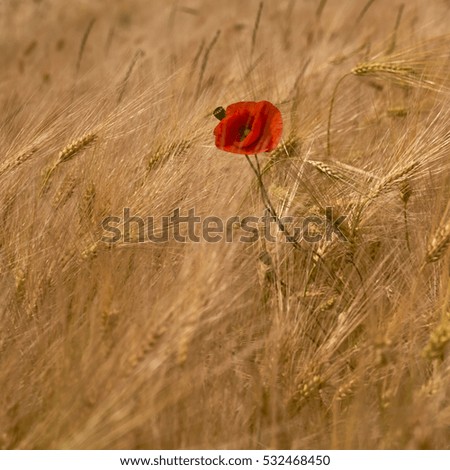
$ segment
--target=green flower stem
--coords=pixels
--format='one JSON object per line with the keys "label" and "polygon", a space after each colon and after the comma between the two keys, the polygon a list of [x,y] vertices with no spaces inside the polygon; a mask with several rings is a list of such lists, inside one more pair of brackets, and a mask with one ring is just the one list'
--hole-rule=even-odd
{"label": "green flower stem", "polygon": [[[271,201],[263,181],[261,169],[257,155],[255,153],[255,166],[248,155],[245,156],[249,164],[256,176],[262,199],[267,211],[272,215],[281,231],[285,234],[286,238],[294,247],[300,251],[305,251],[305,250],[296,239],[295,237],[290,234],[288,230],[279,217]],[[327,267],[323,258],[317,251],[313,249],[312,252],[316,257],[314,261],[314,266],[305,285],[304,295],[306,295],[306,291],[309,283],[310,278],[314,269],[318,268],[319,263],[322,265],[325,271],[332,281],[336,282],[338,290],[343,290],[343,281]]]}
{"label": "green flower stem", "polygon": [[257,178],[262,200],[267,210],[274,218],[277,224],[280,229],[286,236],[287,240],[295,246],[298,250],[303,250],[300,244],[296,240],[289,232],[286,227],[281,220],[276,211],[271,201],[266,189],[263,181],[262,176],[261,168],[259,162],[258,157],[255,153],[255,159],[256,165],[253,164],[249,156],[245,155],[246,158]]}

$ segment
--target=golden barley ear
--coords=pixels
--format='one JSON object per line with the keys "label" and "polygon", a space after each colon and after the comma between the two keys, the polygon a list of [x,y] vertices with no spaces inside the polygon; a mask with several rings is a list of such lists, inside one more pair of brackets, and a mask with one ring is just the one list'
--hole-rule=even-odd
{"label": "golden barley ear", "polygon": [[391,117],[398,117],[403,118],[407,116],[408,114],[408,108],[402,107],[391,107],[386,110],[386,114]]}
{"label": "golden barley ear", "polygon": [[447,249],[450,244],[450,221],[445,224],[442,224],[438,229],[432,239],[428,247],[426,257],[426,262],[429,263],[435,262],[443,257]]}
{"label": "golden barley ear", "polygon": [[299,410],[303,406],[305,401],[314,397],[318,397],[321,389],[325,386],[326,382],[325,378],[318,372],[314,373],[312,370],[306,377],[301,380],[293,394],[290,401],[289,406],[292,410]]}
{"label": "golden barley ear", "polygon": [[192,141],[184,140],[175,141],[168,145],[161,145],[157,147],[155,151],[149,154],[147,162],[147,170],[149,171],[153,169],[158,165],[164,164],[167,159],[171,157],[179,157],[185,153],[192,145]]}
{"label": "golden barley ear", "polygon": [[307,160],[307,162],[315,168],[321,173],[326,175],[332,179],[343,182],[347,182],[347,178],[337,169],[332,167],[324,162],[312,160]]}
{"label": "golden barley ear", "polygon": [[441,321],[438,325],[432,332],[429,338],[429,340],[426,346],[422,352],[422,355],[426,358],[430,360],[443,360],[445,355],[445,351],[447,347],[450,343],[450,311],[444,316]]}
{"label": "golden barley ear", "polygon": [[78,207],[79,213],[80,223],[83,224],[86,222],[91,222],[94,211],[94,206],[96,198],[96,190],[95,186],[93,182],[89,182],[84,192]]}
{"label": "golden barley ear", "polygon": [[[405,177],[407,176],[420,165],[420,161],[413,161],[413,162],[400,168],[398,171],[394,172],[383,179],[379,183],[368,195],[368,200],[372,200],[376,198],[382,194],[387,192],[391,190],[399,184],[404,184]],[[402,193],[402,197],[404,197],[406,193]]]}
{"label": "golden barley ear", "polygon": [[402,200],[405,201],[405,197],[409,198],[408,190],[405,184],[405,180],[414,170],[418,168],[421,162],[419,161],[414,161],[409,164],[403,166],[398,170],[388,175],[384,178],[363,197],[351,217],[352,231],[354,237],[362,219],[363,214],[366,208],[374,202],[378,197],[391,191],[397,187],[400,191]]}
{"label": "golden barley ear", "polygon": [[97,133],[91,132],[78,139],[73,141],[61,150],[55,163],[44,170],[42,177],[43,180],[40,193],[41,196],[47,192],[50,186],[53,175],[60,164],[64,163],[70,160],[78,153],[86,147],[91,143],[97,138]]}
{"label": "golden barley ear", "polygon": [[354,394],[357,383],[356,379],[351,379],[345,383],[338,388],[336,393],[334,398],[338,401],[343,401],[349,398]]}
{"label": "golden barley ear", "polygon": [[58,156],[57,164],[69,161],[79,152],[95,140],[97,136],[94,132],[90,132],[82,137],[69,143],[64,149],[62,149]]}
{"label": "golden barley ear", "polygon": [[171,318],[170,314],[165,320],[160,323],[152,332],[147,335],[145,342],[141,345],[137,351],[129,356],[126,365],[125,376],[131,375],[142,361],[148,356],[157,345],[159,340],[168,330],[167,324]]}
{"label": "golden barley ear", "polygon": [[60,186],[58,190],[54,196],[52,203],[55,208],[59,208],[65,205],[68,200],[70,199],[74,192],[76,187],[79,182],[79,178],[73,175],[68,175],[64,180]]}
{"label": "golden barley ear", "polygon": [[416,72],[412,67],[399,65],[392,63],[365,62],[358,65],[351,70],[351,74],[358,76],[362,76],[382,74],[391,74],[397,76],[409,76],[416,77]]}
{"label": "golden barley ear", "polygon": [[40,192],[40,196],[42,196],[47,193],[48,190],[50,186],[51,180],[56,169],[57,165],[53,165],[46,168],[42,171],[42,183]]}
{"label": "golden barley ear", "polygon": [[36,152],[38,149],[37,147],[33,147],[26,151],[25,151],[17,156],[15,160],[6,164],[1,168],[0,169],[0,176],[1,176],[7,172],[14,169],[18,167],[29,160]]}
{"label": "golden barley ear", "polygon": [[286,159],[292,158],[297,155],[300,150],[301,146],[301,140],[295,134],[291,134],[287,139],[278,146],[275,150],[270,153],[269,159],[262,169],[262,174],[264,174],[274,165],[281,160]]}

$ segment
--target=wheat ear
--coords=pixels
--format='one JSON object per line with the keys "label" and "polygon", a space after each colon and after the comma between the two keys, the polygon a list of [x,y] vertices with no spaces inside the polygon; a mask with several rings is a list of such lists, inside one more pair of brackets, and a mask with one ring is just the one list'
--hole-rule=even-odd
{"label": "wheat ear", "polygon": [[435,262],[439,260],[443,256],[447,249],[450,244],[450,221],[445,224],[441,225],[436,232],[430,243],[428,247],[426,258],[426,263]]}
{"label": "wheat ear", "polygon": [[348,180],[343,174],[336,169],[331,167],[325,163],[320,161],[311,160],[307,160],[307,162],[313,166],[315,168],[322,173],[335,180],[337,180],[343,182],[347,182]]}
{"label": "wheat ear", "polygon": [[351,70],[352,75],[361,76],[373,75],[381,73],[386,73],[398,75],[415,75],[415,70],[411,67],[403,66],[392,63],[370,62],[366,62],[358,65]]}
{"label": "wheat ear", "polygon": [[179,140],[173,142],[168,145],[161,145],[153,152],[149,156],[147,162],[147,170],[149,171],[153,169],[156,165],[162,163],[166,160],[171,156],[176,157],[180,157],[187,150],[191,147],[191,142],[187,140]]}
{"label": "wheat ear", "polygon": [[97,133],[91,132],[86,134],[82,137],[73,141],[61,150],[55,163],[50,167],[45,170],[42,184],[41,195],[45,193],[48,188],[49,183],[52,176],[55,171],[60,164],[66,162],[70,160],[79,152],[91,143],[97,138]]}
{"label": "wheat ear", "polygon": [[[415,169],[419,166],[420,162],[414,160],[413,162],[381,180],[377,186],[362,200],[353,219],[353,227],[352,231],[354,236],[362,215],[364,209],[380,195],[390,191],[397,185],[403,182],[405,177],[407,176]],[[404,195],[402,192],[402,199],[404,200]],[[402,191],[402,187],[399,187],[400,191]]]}
{"label": "wheat ear", "polygon": [[420,162],[415,161],[404,167],[402,167],[399,171],[389,175],[380,181],[380,182],[368,196],[368,200],[373,200],[381,194],[389,191],[396,185],[402,181],[408,175],[415,169],[417,168]]}
{"label": "wheat ear", "polygon": [[61,150],[59,154],[57,164],[65,162],[71,159],[80,151],[95,140],[97,136],[92,132],[91,132],[78,139],[73,141]]}
{"label": "wheat ear", "polygon": [[286,141],[282,143],[279,147],[272,152],[268,161],[264,166],[262,170],[262,174],[264,174],[277,162],[283,159],[290,158],[294,156],[299,149],[301,144],[299,138],[291,134]]}
{"label": "wheat ear", "polygon": [[32,157],[33,154],[37,151],[37,147],[34,147],[30,149],[30,150],[19,155],[14,161],[7,164],[2,168],[0,168],[0,176],[12,169],[16,168],[21,165]]}

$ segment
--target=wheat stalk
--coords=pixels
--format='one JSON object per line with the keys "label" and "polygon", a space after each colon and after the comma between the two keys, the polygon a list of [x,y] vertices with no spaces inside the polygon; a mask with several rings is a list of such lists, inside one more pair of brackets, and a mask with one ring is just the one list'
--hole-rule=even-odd
{"label": "wheat stalk", "polygon": [[401,181],[399,185],[400,192],[403,203],[403,216],[405,228],[405,239],[408,251],[411,251],[410,242],[408,223],[407,204],[412,194],[412,190],[409,182],[406,178],[405,180]]}
{"label": "wheat stalk", "polygon": [[78,76],[79,71],[81,64],[82,59],[86,44],[92,29],[96,20],[94,17],[88,24],[84,33],[81,41],[77,60],[76,65],[76,76]]}
{"label": "wheat stalk", "polygon": [[358,24],[363,18],[368,11],[371,6],[374,2],[376,0],[368,0],[367,2],[359,14],[355,22],[355,24]]}
{"label": "wheat stalk", "polygon": [[251,51],[250,55],[252,58],[254,50],[256,42],[256,38],[260,22],[262,12],[264,3],[262,0],[259,5],[257,14],[252,34]]}
{"label": "wheat stalk", "polygon": [[391,54],[395,49],[396,45],[398,28],[399,28],[403,13],[404,9],[404,4],[402,3],[399,7],[399,9],[397,15],[396,21],[393,34],[392,33],[392,38],[391,43],[387,51],[387,54]]}
{"label": "wheat stalk", "polygon": [[332,115],[337,95],[338,90],[341,84],[345,78],[349,76],[348,72],[342,76],[340,78],[336,83],[336,84],[333,90],[330,102],[327,125],[327,154],[329,158],[331,155],[331,125]]}
{"label": "wheat stalk", "polygon": [[203,83],[203,79],[206,68],[208,62],[209,56],[221,33],[221,30],[219,29],[208,46],[206,50],[204,55],[200,72],[198,84],[196,94],[197,98],[199,97],[201,92]]}
{"label": "wheat stalk", "polygon": [[200,44],[196,54],[192,62],[191,69],[191,74],[194,72],[197,66],[197,65],[202,53],[205,46],[205,40],[202,40]]}
{"label": "wheat stalk", "polygon": [[320,0],[320,2],[316,10],[316,16],[319,20],[321,16],[327,2],[327,0]]}
{"label": "wheat stalk", "polygon": [[139,58],[143,56],[144,56],[144,52],[140,49],[138,49],[133,58],[131,62],[123,79],[119,88],[120,90],[117,103],[118,103],[119,105],[122,100],[125,93],[128,81]]}

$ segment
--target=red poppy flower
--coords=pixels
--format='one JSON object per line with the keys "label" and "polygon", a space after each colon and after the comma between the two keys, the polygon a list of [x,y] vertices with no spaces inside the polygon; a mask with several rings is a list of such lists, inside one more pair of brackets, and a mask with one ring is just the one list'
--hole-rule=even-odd
{"label": "red poppy flower", "polygon": [[271,151],[277,146],[281,138],[283,124],[281,113],[274,105],[267,101],[262,101],[258,102],[240,102],[229,105],[226,110],[225,115],[217,126],[214,131],[215,139],[215,143],[218,148],[232,153],[243,154],[254,154]]}

